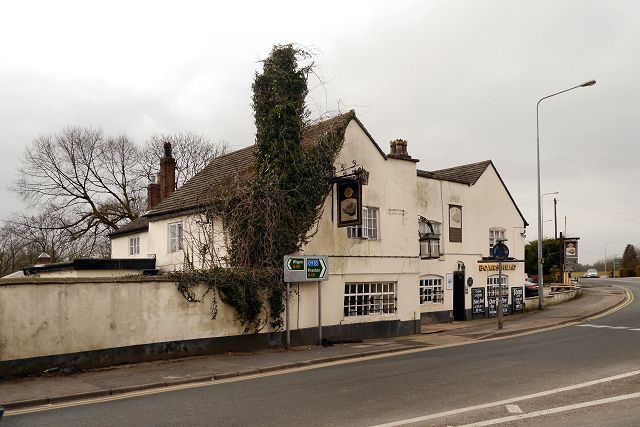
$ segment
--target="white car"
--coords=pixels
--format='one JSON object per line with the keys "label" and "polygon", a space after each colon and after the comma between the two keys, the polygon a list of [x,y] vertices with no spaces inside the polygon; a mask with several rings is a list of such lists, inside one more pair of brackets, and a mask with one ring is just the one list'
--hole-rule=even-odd
{"label": "white car", "polygon": [[596,269],[588,269],[584,276],[586,278],[597,278],[599,277]]}

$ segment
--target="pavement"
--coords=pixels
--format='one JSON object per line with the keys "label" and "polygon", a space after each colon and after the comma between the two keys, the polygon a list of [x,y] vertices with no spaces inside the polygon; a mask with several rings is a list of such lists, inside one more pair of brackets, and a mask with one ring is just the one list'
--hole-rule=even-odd
{"label": "pavement", "polygon": [[190,383],[215,381],[229,378],[283,370],[349,359],[421,349],[426,350],[531,332],[580,321],[603,313],[625,303],[628,297],[624,289],[615,286],[585,287],[580,297],[561,304],[547,307],[543,310],[505,316],[503,329],[497,329],[497,320],[493,318],[447,323],[424,325],[421,334],[373,340],[322,347],[314,346],[296,347],[289,350],[279,349],[250,353],[236,353],[175,359],[90,370],[64,375],[60,373],[0,381],[0,404],[8,410],[118,394]]}

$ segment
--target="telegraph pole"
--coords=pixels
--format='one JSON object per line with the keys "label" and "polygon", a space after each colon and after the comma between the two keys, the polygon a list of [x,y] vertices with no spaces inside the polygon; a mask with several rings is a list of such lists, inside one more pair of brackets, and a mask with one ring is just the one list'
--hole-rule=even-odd
{"label": "telegraph pole", "polygon": [[557,200],[554,196],[554,225],[555,237],[556,241],[558,239],[557,222]]}

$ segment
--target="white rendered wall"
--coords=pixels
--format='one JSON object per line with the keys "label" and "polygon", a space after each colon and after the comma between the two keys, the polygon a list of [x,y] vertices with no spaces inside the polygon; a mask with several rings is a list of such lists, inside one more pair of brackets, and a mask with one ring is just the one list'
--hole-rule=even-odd
{"label": "white rendered wall", "polygon": [[211,319],[209,297],[202,303],[189,303],[178,292],[175,283],[150,279],[135,279],[124,278],[107,280],[93,279],[29,279],[0,281],[0,322],[3,326],[0,330],[0,361],[161,342],[242,334],[243,329],[229,306],[219,302],[217,319]]}
{"label": "white rendered wall", "polygon": [[[139,232],[111,238],[111,258],[148,258],[148,233],[146,230]],[[129,238],[140,237],[140,252],[136,255],[129,255]]]}
{"label": "white rendered wall", "polygon": [[[446,280],[446,274],[457,270],[458,260],[465,264],[465,280],[470,277],[473,279],[473,287],[486,287],[488,276],[498,273],[494,271],[480,271],[478,261],[483,257],[489,256],[489,228],[500,227],[505,229],[506,243],[510,250],[510,256],[520,260],[524,259],[525,238],[521,234],[524,230],[523,221],[493,167],[489,166],[474,185],[470,185],[418,177],[418,213],[428,219],[440,222],[442,227],[441,251],[443,255],[438,259],[420,260],[420,277],[439,276]],[[449,227],[448,210],[450,204],[462,206],[462,223],[463,235],[461,243],[449,242]],[[444,304],[424,304],[419,307],[421,312],[446,311],[453,310],[453,290],[445,290]],[[508,278],[509,287],[524,286],[524,263],[515,263],[516,269],[503,272]],[[469,287],[465,285],[467,292],[465,296],[465,308],[471,309],[471,295]],[[509,300],[511,304],[511,296],[509,291]]]}

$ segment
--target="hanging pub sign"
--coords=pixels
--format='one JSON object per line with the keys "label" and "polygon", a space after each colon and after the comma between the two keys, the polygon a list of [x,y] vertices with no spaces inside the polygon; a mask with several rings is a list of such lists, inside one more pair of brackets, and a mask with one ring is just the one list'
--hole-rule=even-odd
{"label": "hanging pub sign", "polygon": [[574,271],[575,267],[578,262],[578,243],[579,238],[564,238],[563,250],[564,258],[564,271]]}
{"label": "hanging pub sign", "polygon": [[337,191],[337,195],[338,227],[345,227],[349,226],[362,225],[362,185],[360,180],[354,180],[344,179],[336,183]]}

